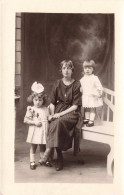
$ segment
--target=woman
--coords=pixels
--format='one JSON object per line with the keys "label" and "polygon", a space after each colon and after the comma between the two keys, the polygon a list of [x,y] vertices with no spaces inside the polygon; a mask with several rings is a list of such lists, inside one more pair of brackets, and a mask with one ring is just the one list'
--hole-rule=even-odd
{"label": "woman", "polygon": [[77,141],[78,139],[77,145],[79,142],[79,137],[81,126],[79,119],[79,109],[81,106],[81,100],[80,85],[79,81],[77,81],[72,78],[72,74],[74,70],[74,68],[73,64],[71,60],[67,61],[65,60],[61,62],[60,66],[60,70],[63,76],[63,78],[57,81],[54,85],[51,93],[50,100],[51,98],[50,111],[51,114],[49,118],[50,122],[49,127],[47,141],[47,147],[46,151],[42,160],[42,163],[46,162],[49,156],[52,149],[52,148],[56,148],[57,154],[57,158],[56,171],[59,171],[63,169],[63,161],[62,150],[65,151],[70,148],[72,147],[72,138],[75,133],[76,137]]}

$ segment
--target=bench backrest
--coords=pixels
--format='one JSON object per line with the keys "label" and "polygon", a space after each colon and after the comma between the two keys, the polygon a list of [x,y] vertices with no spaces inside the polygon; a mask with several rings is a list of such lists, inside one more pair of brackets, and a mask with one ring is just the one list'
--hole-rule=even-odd
{"label": "bench backrest", "polygon": [[114,107],[115,99],[115,95],[114,91],[110,90],[111,89],[104,88],[103,99],[104,103],[102,111],[101,119],[102,121],[106,121],[108,122],[113,121]]}

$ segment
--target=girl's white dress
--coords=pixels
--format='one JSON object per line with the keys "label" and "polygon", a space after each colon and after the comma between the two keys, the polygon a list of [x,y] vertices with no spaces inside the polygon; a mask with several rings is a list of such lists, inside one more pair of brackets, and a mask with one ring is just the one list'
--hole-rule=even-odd
{"label": "girl's white dress", "polygon": [[93,74],[89,75],[83,75],[85,76],[81,78],[80,81],[82,89],[82,106],[86,108],[91,108],[98,107],[103,105],[103,101],[102,96],[101,98],[103,92],[103,88],[100,81],[98,77]]}
{"label": "girl's white dress", "polygon": [[33,121],[37,120],[42,122],[42,126],[40,127],[38,127],[34,125],[29,125],[29,129],[27,139],[26,141],[30,143],[37,144],[46,144],[46,139],[48,127],[48,119],[49,111],[47,107],[37,108],[33,106],[29,106],[28,105],[26,114],[24,118],[24,123],[30,124],[31,119]]}

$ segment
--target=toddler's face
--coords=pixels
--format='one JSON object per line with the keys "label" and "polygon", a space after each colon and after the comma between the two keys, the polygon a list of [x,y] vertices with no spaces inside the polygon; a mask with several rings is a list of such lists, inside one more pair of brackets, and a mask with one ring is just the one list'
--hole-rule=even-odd
{"label": "toddler's face", "polygon": [[84,66],[83,69],[84,69],[84,73],[87,75],[91,75],[93,72],[93,67],[91,66]]}
{"label": "toddler's face", "polygon": [[34,105],[36,108],[40,108],[43,104],[43,99],[42,98],[34,97],[33,101]]}

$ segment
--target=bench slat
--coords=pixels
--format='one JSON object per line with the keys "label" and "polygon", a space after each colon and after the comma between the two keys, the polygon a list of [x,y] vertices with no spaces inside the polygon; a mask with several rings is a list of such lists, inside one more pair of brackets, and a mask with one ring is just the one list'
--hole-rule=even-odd
{"label": "bench slat", "polygon": [[115,92],[107,88],[102,89],[104,90],[104,92],[110,95],[115,96]]}

